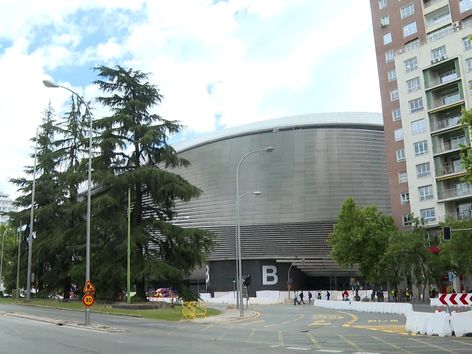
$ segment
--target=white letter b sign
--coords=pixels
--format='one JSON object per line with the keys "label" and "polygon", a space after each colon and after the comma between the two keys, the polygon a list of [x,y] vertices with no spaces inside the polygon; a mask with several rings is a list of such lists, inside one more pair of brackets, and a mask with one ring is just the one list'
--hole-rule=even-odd
{"label": "white letter b sign", "polygon": [[262,268],[262,285],[275,285],[278,283],[277,268],[276,266],[272,265],[263,265]]}

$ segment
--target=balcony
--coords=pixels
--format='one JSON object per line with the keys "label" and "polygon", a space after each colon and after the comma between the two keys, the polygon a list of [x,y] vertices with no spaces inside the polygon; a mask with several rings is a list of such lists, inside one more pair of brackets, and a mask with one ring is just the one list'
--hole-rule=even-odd
{"label": "balcony", "polygon": [[454,106],[454,105],[463,104],[464,100],[462,93],[460,90],[457,89],[452,91],[451,90],[439,92],[435,91],[436,92],[429,92],[428,103],[428,109],[431,111],[437,111]]}
{"label": "balcony", "polygon": [[472,211],[463,211],[461,212],[457,212],[453,214],[447,215],[450,217],[457,220],[462,220],[466,221],[468,220],[472,220]]}
{"label": "balcony", "polygon": [[468,143],[467,139],[463,136],[461,137],[457,137],[450,140],[448,140],[438,141],[437,144],[433,145],[433,154],[440,154],[452,151],[459,150],[461,147],[461,145],[468,145]]}
{"label": "balcony", "polygon": [[454,163],[447,163],[440,166],[437,171],[436,176],[438,179],[443,179],[440,177],[443,177],[452,178],[465,173],[466,172],[465,170],[460,163],[460,160],[458,160]]}
{"label": "balcony", "polygon": [[441,191],[440,189],[438,192],[438,199],[440,200],[456,198],[464,197],[472,195],[472,187],[468,184],[461,183],[452,188],[449,188]]}
{"label": "balcony", "polygon": [[431,131],[433,132],[441,130],[444,130],[449,128],[461,126],[461,116],[454,116],[456,117],[444,118],[433,122],[431,127]]}

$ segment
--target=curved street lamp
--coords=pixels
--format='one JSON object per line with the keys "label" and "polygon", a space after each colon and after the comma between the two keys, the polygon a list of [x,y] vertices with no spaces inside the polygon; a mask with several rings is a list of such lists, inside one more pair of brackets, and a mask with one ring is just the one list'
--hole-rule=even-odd
{"label": "curved street lamp", "polygon": [[31,287],[31,278],[32,256],[32,247],[34,232],[33,233],[34,216],[35,194],[36,171],[37,163],[37,155],[38,135],[40,126],[38,126],[36,130],[35,141],[34,165],[33,170],[33,175],[31,200],[30,221],[28,243],[28,247],[27,270],[27,280],[26,299],[30,301]]}
{"label": "curved street lamp", "polygon": [[[92,118],[88,104],[84,101],[80,95],[71,89],[65,86],[60,85],[52,81],[48,80],[43,80],[44,87],[53,88],[62,88],[70,92],[85,106],[86,110],[85,114],[89,116],[89,131],[88,162],[88,176],[87,199],[87,205],[86,228],[86,269],[85,284],[90,280],[90,239],[91,217],[91,179],[92,145]],[[90,309],[87,307],[85,310],[85,324],[90,327]]]}
{"label": "curved street lamp", "polygon": [[[236,260],[236,273],[235,282],[239,281],[239,275],[240,273],[238,260],[239,248],[238,241],[238,237],[235,238],[235,244],[236,254],[235,258]],[[258,197],[261,193],[262,194],[259,190],[251,192],[247,192],[243,194],[238,197],[238,201],[242,198],[250,194],[252,194]],[[239,309],[240,307],[240,299],[238,295],[239,294],[237,294],[236,299],[236,308]],[[238,287],[237,289],[236,293],[238,293]],[[234,288],[233,286],[233,290],[234,292]]]}
{"label": "curved street lamp", "polygon": [[275,149],[272,145],[264,148],[252,151],[247,153],[239,160],[236,171],[236,237],[237,265],[237,289],[239,301],[240,317],[244,317],[243,301],[242,294],[242,270],[241,251],[240,228],[240,223],[239,186],[239,172],[242,162],[249,156],[261,152],[271,152]]}

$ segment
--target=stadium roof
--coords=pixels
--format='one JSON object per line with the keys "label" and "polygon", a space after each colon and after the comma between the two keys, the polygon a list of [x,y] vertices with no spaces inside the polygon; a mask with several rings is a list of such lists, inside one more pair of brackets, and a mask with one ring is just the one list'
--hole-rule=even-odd
{"label": "stadium roof", "polygon": [[291,116],[262,121],[220,130],[199,136],[200,137],[180,141],[172,144],[176,151],[181,152],[190,148],[209,143],[234,137],[265,132],[286,130],[307,127],[312,127],[316,126],[325,127],[339,126],[360,127],[369,127],[383,130],[383,122],[381,113],[363,112],[335,112],[333,113],[322,113]]}

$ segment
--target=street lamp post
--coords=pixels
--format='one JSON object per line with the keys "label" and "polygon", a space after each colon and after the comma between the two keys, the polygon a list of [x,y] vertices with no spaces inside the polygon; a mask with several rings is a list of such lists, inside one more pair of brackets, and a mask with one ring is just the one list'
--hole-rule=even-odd
{"label": "street lamp post", "polygon": [[1,252],[0,269],[0,283],[3,288],[3,265],[4,247],[4,242],[5,236],[8,230],[9,229],[5,229],[5,230],[3,233],[2,239]]}
{"label": "street lamp post", "polygon": [[[62,88],[72,93],[85,106],[86,110],[86,115],[88,115],[89,121],[89,135],[88,158],[88,167],[87,200],[86,228],[86,269],[85,284],[90,280],[90,239],[91,217],[91,173],[92,151],[92,118],[88,104],[82,99],[80,95],[71,89],[67,87],[58,84],[52,81],[48,80],[43,80],[44,85],[49,88]],[[90,327],[90,309],[88,306],[85,310],[85,324]]]}
{"label": "street lamp post", "polygon": [[38,141],[39,125],[36,130],[35,143],[34,165],[33,170],[33,176],[31,202],[30,220],[30,224],[28,242],[28,248],[27,271],[27,282],[26,299],[29,300],[31,292],[31,278],[32,256],[33,229],[34,219],[34,215],[35,193],[36,169],[37,161],[37,149]]}
{"label": "street lamp post", "polygon": [[236,237],[237,245],[236,249],[237,253],[237,287],[239,302],[240,313],[240,317],[244,317],[243,301],[242,292],[242,270],[241,251],[240,228],[240,223],[239,182],[239,172],[242,162],[249,156],[256,153],[263,152],[271,152],[275,149],[271,145],[262,149],[255,150],[247,153],[239,160],[236,171],[236,233]]}
{"label": "street lamp post", "polygon": [[290,289],[291,291],[290,286],[291,282],[290,281],[290,272],[293,265],[293,262],[292,262],[289,267],[288,272],[287,281],[288,297],[289,301],[290,299]]}
{"label": "street lamp post", "polygon": [[[236,275],[234,283],[240,278],[239,276],[240,272],[238,260],[239,248],[238,237],[235,238],[236,258]],[[255,194],[253,195],[258,196],[262,193],[259,191],[255,191],[251,192],[247,192],[239,196],[238,197],[238,201],[245,196],[251,194]],[[239,309],[240,307],[240,300],[239,296],[236,296],[236,308]],[[233,292],[234,290],[234,284],[233,285]],[[239,214],[238,216],[238,221],[239,219]],[[237,288],[237,292],[238,290],[240,288]]]}

